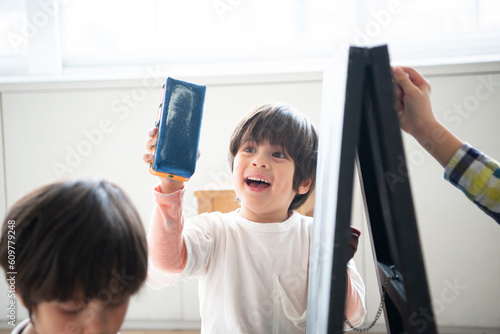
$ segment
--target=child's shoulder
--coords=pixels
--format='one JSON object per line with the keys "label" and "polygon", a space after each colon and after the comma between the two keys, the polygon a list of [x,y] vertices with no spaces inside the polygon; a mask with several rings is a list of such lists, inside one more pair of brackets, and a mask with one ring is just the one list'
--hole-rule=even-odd
{"label": "child's shoulder", "polygon": [[299,224],[308,228],[312,228],[313,221],[313,217],[304,215],[296,211],[293,211],[293,213],[292,217],[295,216]]}
{"label": "child's shoulder", "polygon": [[294,216],[301,221],[307,223],[312,223],[313,221],[313,217],[305,215],[302,214],[295,210],[294,209],[292,216],[290,217],[294,217]]}

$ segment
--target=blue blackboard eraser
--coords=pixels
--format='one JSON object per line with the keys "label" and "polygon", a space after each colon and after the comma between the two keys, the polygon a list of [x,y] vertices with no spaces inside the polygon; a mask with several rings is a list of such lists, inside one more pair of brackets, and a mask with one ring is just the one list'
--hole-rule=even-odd
{"label": "blue blackboard eraser", "polygon": [[163,86],[158,111],[157,120],[155,124],[158,129],[156,136],[158,139],[157,145],[153,148],[154,157],[150,165],[150,170],[151,174],[174,180],[183,181],[187,181],[194,173],[198,156],[198,151],[205,96],[206,86],[191,83],[174,79],[169,77]]}

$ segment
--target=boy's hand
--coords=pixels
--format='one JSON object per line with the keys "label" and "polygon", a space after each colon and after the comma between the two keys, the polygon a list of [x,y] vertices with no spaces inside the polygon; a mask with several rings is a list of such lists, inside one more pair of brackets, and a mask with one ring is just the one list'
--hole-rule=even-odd
{"label": "boy's hand", "polygon": [[[148,164],[150,164],[154,157],[153,153],[153,149],[157,143],[157,138],[154,137],[158,130],[156,127],[149,130],[148,135],[148,139],[146,144],[146,148],[149,153],[143,154],[143,161]],[[172,180],[165,178],[160,177],[160,186],[161,192],[166,194],[175,192],[183,188],[184,182]]]}
{"label": "boy's hand", "polygon": [[433,113],[430,97],[431,91],[431,84],[417,71],[410,67],[393,67],[394,78],[397,84],[396,91],[398,106],[398,112],[401,128],[419,141],[432,139],[432,129],[436,128],[438,122]]}
{"label": "boy's hand", "polygon": [[361,234],[361,230],[360,232],[357,228],[351,227],[350,228],[351,232],[350,243],[351,249],[349,260],[351,260],[354,256],[357,250],[358,245],[359,237]]}
{"label": "boy's hand", "polygon": [[148,139],[146,145],[147,153],[143,155],[143,161],[148,164],[150,164],[153,159],[154,155],[153,154],[153,148],[156,146],[157,142],[157,138],[154,138],[154,137],[158,130],[159,129],[155,127],[151,129],[150,129],[148,133]]}

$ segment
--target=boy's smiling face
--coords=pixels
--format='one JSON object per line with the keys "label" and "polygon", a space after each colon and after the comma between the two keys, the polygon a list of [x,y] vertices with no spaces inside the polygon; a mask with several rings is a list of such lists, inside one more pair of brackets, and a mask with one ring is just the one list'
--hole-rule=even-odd
{"label": "boy's smiling face", "polygon": [[[288,155],[280,145],[271,145],[268,140],[261,143],[249,142],[242,143],[234,159],[233,172],[233,182],[236,193],[241,202],[241,216],[249,220],[261,223],[282,222],[288,218],[288,207],[297,193],[293,188],[293,182],[295,167],[294,161]],[[299,186],[298,193],[303,194],[308,191],[311,182],[305,182]]]}

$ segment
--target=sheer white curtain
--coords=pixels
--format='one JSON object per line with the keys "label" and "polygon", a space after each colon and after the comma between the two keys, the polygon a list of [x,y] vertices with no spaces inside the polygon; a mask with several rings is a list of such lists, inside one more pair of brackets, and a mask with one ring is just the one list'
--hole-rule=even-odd
{"label": "sheer white curtain", "polygon": [[[497,59],[500,54],[500,1],[494,0],[295,0],[186,0],[182,1],[162,0],[10,0],[0,2],[0,74],[22,74],[64,71],[72,68],[122,66],[149,64],[164,64],[257,61],[293,59],[308,59],[333,56],[337,52],[345,52],[350,44],[363,45],[389,44],[392,59],[422,59],[467,56],[472,58],[490,56]],[[44,66],[48,62],[54,66]]]}

